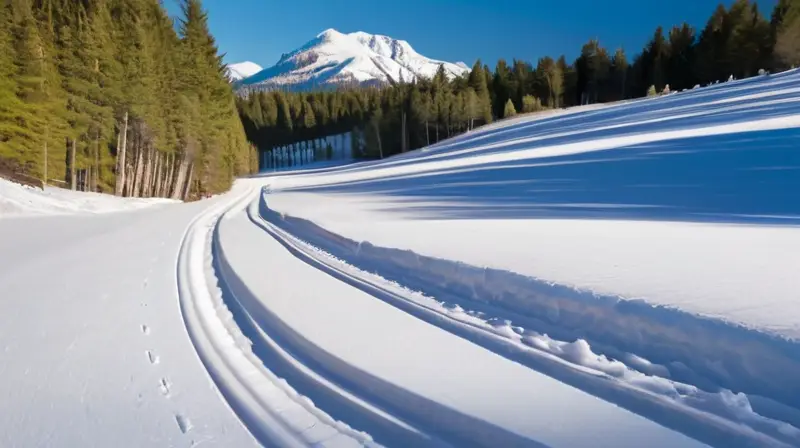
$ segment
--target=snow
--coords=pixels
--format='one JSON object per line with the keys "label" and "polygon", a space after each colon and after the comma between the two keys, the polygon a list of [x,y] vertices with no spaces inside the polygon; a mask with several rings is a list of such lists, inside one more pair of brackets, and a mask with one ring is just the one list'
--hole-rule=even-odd
{"label": "snow", "polygon": [[[666,396],[690,386],[698,394],[676,400],[682,405],[740,421],[757,431],[797,436],[798,420],[783,408],[800,408],[796,378],[800,371],[800,316],[797,269],[800,264],[800,176],[800,154],[795,143],[800,137],[800,72],[794,71],[665,96],[562,114],[522,117],[488,126],[425,149],[386,160],[321,172],[268,178],[267,214],[278,213],[275,223],[285,231],[355,267],[432,296],[464,316],[480,315],[495,334],[527,344],[571,363],[618,378],[620,382]],[[619,378],[630,367],[658,381]],[[789,428],[762,419],[792,422]],[[554,344],[536,334],[562,341]]]}
{"label": "snow", "polygon": [[[311,359],[322,364],[332,380],[360,396],[384,401],[383,407],[417,429],[412,436],[406,434],[387,439],[390,446],[406,446],[418,432],[460,446],[467,444],[515,446],[539,443],[549,446],[596,446],[598,436],[604,446],[640,446],[645,440],[653,446],[702,446],[688,438],[556,381],[404,313],[329,276],[320,275],[316,269],[282,250],[281,244],[251,222],[252,215],[232,212],[219,226],[219,257],[232,267],[222,275],[236,277],[232,282],[248,286],[235,291],[237,306],[241,306],[258,327],[285,341],[296,360]],[[562,431],[571,426],[581,426],[585,431]],[[279,276],[265,276],[264,272],[280,272]]]}
{"label": "snow", "polygon": [[[0,446],[570,446],[777,446],[800,446],[800,338],[796,267],[800,265],[798,147],[800,135],[800,72],[793,71],[608,106],[592,106],[504,120],[424,149],[382,161],[359,162],[340,160],[238,180],[229,193],[194,203],[126,199],[54,189],[36,190],[0,181],[0,218],[0,395]],[[395,51],[389,41],[375,38],[376,51]],[[330,31],[323,39],[344,39]]]}
{"label": "snow", "polygon": [[465,74],[469,70],[462,64],[455,64],[429,59],[417,53],[407,42],[380,35],[374,35],[362,32],[344,34],[329,28],[300,48],[284,55],[276,65],[242,80],[242,85],[260,89],[289,88],[299,90],[310,88],[334,87],[340,84],[382,84],[401,81],[411,82],[418,77],[433,78],[440,65],[444,66],[447,75],[451,77]]}
{"label": "snow", "polygon": [[263,70],[263,67],[255,63],[249,61],[245,61],[245,62],[230,64],[227,66],[229,75],[232,81],[240,81],[246,78],[248,78]]}
{"label": "snow", "polygon": [[135,210],[158,205],[172,204],[179,201],[160,198],[122,198],[98,193],[80,192],[47,186],[44,190],[22,185],[0,178],[0,219],[12,216],[25,216],[47,214],[62,214],[87,213],[98,214],[114,212]]}
{"label": "snow", "polygon": [[[800,234],[792,224],[800,221],[799,177],[800,155],[791,143],[800,137],[800,91],[792,86],[800,75],[791,71],[784,75],[733,84],[731,89],[710,89],[568,115],[522,119],[470,133],[429,149],[379,163],[317,175],[280,178],[270,183],[273,190],[297,190],[270,196],[270,207],[286,214],[306,218],[335,233],[380,246],[403,248],[422,254],[508,271],[606,295],[639,298],[795,338],[800,337],[800,314],[787,305],[796,300],[800,284],[793,270],[800,264]],[[763,100],[780,96],[780,103]]]}
{"label": "snow", "polygon": [[259,446],[218,394],[196,354],[182,323],[176,297],[175,259],[183,233],[191,219],[216,199],[208,201],[151,208],[134,213],[78,214],[0,219],[0,360],[0,446],[196,446]]}

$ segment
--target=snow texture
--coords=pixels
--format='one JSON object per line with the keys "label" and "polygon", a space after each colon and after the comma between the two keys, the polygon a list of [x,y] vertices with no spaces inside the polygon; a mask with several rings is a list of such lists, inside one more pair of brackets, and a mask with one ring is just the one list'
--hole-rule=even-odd
{"label": "snow texture", "polygon": [[160,198],[122,198],[104,194],[72,191],[48,186],[44,190],[22,185],[0,178],[0,219],[13,216],[49,215],[64,214],[99,214],[135,210],[150,207],[156,205],[173,204],[179,201]]}
{"label": "snow texture", "polygon": [[469,316],[478,312],[497,333],[573,363],[621,379],[630,368],[654,380],[621,381],[666,397],[672,395],[677,403],[749,426],[752,430],[797,446],[800,402],[800,316],[797,269],[800,263],[800,88],[800,72],[792,71],[610,106],[544,116],[520,117],[491,125],[422,150],[378,162],[362,163],[333,170],[269,178],[268,214],[290,234],[358,268],[430,296]]}

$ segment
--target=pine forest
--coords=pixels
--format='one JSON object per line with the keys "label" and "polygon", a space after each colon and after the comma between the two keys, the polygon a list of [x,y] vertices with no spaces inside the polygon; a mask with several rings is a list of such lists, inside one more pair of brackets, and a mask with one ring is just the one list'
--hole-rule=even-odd
{"label": "pine forest", "polygon": [[[466,76],[448,79],[441,68],[433,79],[420,79],[379,89],[374,87],[323,92],[249,92],[236,100],[249,139],[262,151],[286,151],[286,146],[344,132],[354,132],[353,157],[379,158],[422,147],[489,122],[522,113],[587,104],[611,102],[687,89],[735,78],[739,79],[783,70],[800,65],[800,0],[780,0],[771,13],[762,12],[757,3],[749,0],[736,0],[729,8],[719,5],[701,31],[685,23],[668,29],[658,27],[645,47],[631,59],[622,48],[610,50],[594,39],[583,45],[577,58],[570,62],[564,57],[542,57],[534,64],[521,60],[499,60],[493,69],[477,61]],[[302,154],[287,154],[279,158],[292,164],[302,160]]]}
{"label": "pine forest", "polygon": [[[0,0],[0,172],[60,187],[135,197],[195,198],[228,190],[234,178],[277,164],[277,151],[287,151],[286,146],[350,132],[354,158],[381,158],[426,146],[482,125],[522,113],[587,104],[618,101],[783,70],[800,65],[800,0],[780,0],[772,12],[764,12],[751,0],[736,0],[730,7],[718,6],[701,31],[685,23],[668,29],[658,27],[645,47],[631,59],[622,48],[608,49],[594,38],[583,45],[574,61],[563,56],[539,58],[535,65],[522,60],[500,61],[492,68],[478,60],[466,76],[449,78],[442,67],[433,78],[376,87],[307,92],[277,91],[236,91],[208,26],[208,17],[200,0],[181,0],[182,14],[175,22],[157,0]],[[308,161],[308,150],[280,157],[291,165]],[[325,157],[325,150],[315,152],[315,158]]]}
{"label": "pine forest", "polygon": [[157,0],[0,0],[0,170],[56,186],[136,197],[167,197],[182,199],[226,191],[235,177],[257,169],[254,149],[246,140],[222,59],[208,28],[207,17],[199,0],[181,0],[183,17],[175,24]]}

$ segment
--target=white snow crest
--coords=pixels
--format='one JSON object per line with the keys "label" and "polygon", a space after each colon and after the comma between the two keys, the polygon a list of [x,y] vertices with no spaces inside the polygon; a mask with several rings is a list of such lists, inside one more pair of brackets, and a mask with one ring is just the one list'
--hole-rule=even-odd
{"label": "white snow crest", "polygon": [[411,82],[419,77],[432,78],[440,66],[444,68],[446,75],[451,78],[464,75],[469,71],[464,65],[430,59],[417,53],[408,42],[381,35],[374,35],[362,32],[345,34],[329,28],[300,48],[284,55],[276,65],[242,80],[241,84],[257,89],[265,89],[288,88],[298,90],[331,87],[344,84],[384,84],[392,82]]}
{"label": "white snow crest", "polygon": [[0,178],[0,218],[14,216],[81,214],[99,214],[135,210],[157,205],[172,204],[179,202],[171,199],[157,198],[123,198],[106,194],[74,191],[47,186],[43,190],[19,184]]}

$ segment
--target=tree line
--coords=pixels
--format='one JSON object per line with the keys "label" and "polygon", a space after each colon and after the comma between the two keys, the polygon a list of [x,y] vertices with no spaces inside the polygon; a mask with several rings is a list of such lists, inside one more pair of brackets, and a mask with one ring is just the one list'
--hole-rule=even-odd
{"label": "tree line", "polygon": [[257,154],[247,140],[235,106],[234,95],[200,0],[181,0],[182,16],[177,27],[158,0],[0,0],[0,159],[13,170],[51,184],[128,196],[152,196],[181,198],[227,190],[235,176],[256,170]]}
{"label": "tree line", "polygon": [[659,26],[642,50],[631,61],[622,47],[609,51],[594,38],[582,46],[579,56],[569,63],[565,56],[540,58],[535,65],[521,60],[499,60],[493,69],[477,61],[466,76],[448,79],[442,67],[432,79],[418,79],[409,83],[398,83],[381,88],[371,87],[312,92],[248,92],[237,99],[237,107],[249,140],[262,151],[299,142],[350,131],[354,133],[354,155],[358,157],[383,157],[418,148],[498,119],[540,110],[635,98],[658,92],[681,90],[728,79],[755,76],[760,70],[779,71],[800,65],[800,0],[780,0],[768,17],[761,12],[757,3],[749,0],[736,0],[728,9],[720,3],[701,31],[685,23],[666,30]]}

